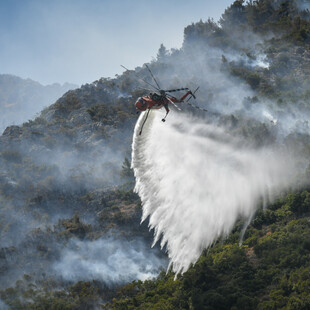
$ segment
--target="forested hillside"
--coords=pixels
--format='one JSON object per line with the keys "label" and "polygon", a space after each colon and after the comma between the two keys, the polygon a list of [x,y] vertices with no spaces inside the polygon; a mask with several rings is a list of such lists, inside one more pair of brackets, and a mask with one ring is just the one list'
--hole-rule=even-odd
{"label": "forested hillside", "polygon": [[[309,260],[310,256],[309,241],[310,230],[309,179],[308,168],[304,174],[296,179],[297,189],[294,193],[283,192],[274,203],[268,205],[266,210],[262,207],[244,233],[244,224],[240,221],[228,237],[217,241],[211,249],[204,251],[198,262],[185,273],[175,278],[175,274],[162,272],[159,277],[151,281],[136,281],[123,287],[116,298],[105,308],[110,309],[310,309],[310,269]],[[207,48],[221,49],[222,55],[222,70],[227,71],[241,81],[245,81],[254,91],[254,96],[245,99],[243,107],[249,111],[259,111],[256,107],[267,101],[281,111],[288,111],[295,116],[302,111],[307,114],[309,110],[309,82],[310,40],[309,3],[301,1],[236,1],[225,11],[218,25],[211,20],[190,25],[185,30],[183,51],[204,47],[208,54]],[[296,154],[308,159],[309,135],[308,121],[300,122],[296,131],[285,138],[285,143],[296,149]],[[255,128],[252,124],[242,125],[242,134],[253,138],[259,143],[267,143],[276,138],[273,131],[265,127]],[[242,120],[236,107],[228,120],[230,131],[240,127]],[[209,91],[208,109],[218,112],[218,97]],[[270,115],[269,119],[272,124],[277,121]],[[286,124],[290,124],[290,118],[285,119]]]}
{"label": "forested hillside", "polygon": [[39,116],[19,126],[7,127],[0,138],[0,199],[0,234],[2,242],[0,252],[0,307],[11,309],[309,309],[310,273],[309,219],[310,207],[309,171],[310,141],[309,117],[310,113],[310,17],[308,1],[259,0],[255,1],[235,1],[224,13],[218,24],[211,20],[198,22],[185,27],[183,48],[168,51],[161,45],[156,59],[148,65],[165,88],[200,86],[196,104],[209,110],[203,115],[190,107],[182,108],[182,112],[219,127],[245,142],[247,147],[261,148],[276,144],[282,153],[296,154],[297,165],[288,185],[272,202],[259,201],[260,207],[249,226],[240,218],[229,237],[218,239],[211,248],[205,250],[197,262],[184,274],[165,273],[168,257],[157,247],[150,249],[153,234],[148,231],[147,220],[141,225],[141,201],[133,191],[134,179],[130,165],[132,135],[137,117],[134,105],[136,98],[149,92],[137,77],[153,82],[144,65],[113,79],[103,78],[66,93],[53,104],[44,109]]}
{"label": "forested hillside", "polygon": [[118,298],[107,308],[120,309],[237,309],[308,309],[310,301],[309,292],[309,271],[310,245],[309,240],[310,228],[309,215],[310,207],[309,200],[310,194],[307,190],[296,194],[290,194],[280,199],[265,212],[260,211],[253,222],[248,228],[241,247],[239,243],[242,227],[241,222],[236,226],[232,234],[225,240],[221,240],[208,251],[205,251],[195,266],[183,275],[174,280],[174,274],[162,272],[156,280],[146,282],[136,281],[123,287],[118,293]]}

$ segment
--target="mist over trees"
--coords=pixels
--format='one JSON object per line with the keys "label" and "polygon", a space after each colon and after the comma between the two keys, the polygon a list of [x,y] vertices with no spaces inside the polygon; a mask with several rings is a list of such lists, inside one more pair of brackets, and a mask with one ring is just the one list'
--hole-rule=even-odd
{"label": "mist over trees", "polygon": [[[197,50],[218,59],[221,55],[222,63],[221,70],[237,80],[241,84],[245,82],[249,87],[246,91],[240,89],[240,94],[248,92],[249,96],[243,98],[242,104],[236,102],[234,106],[229,103],[222,107],[216,87],[203,89],[202,93],[206,98],[198,99],[199,104],[211,110],[216,118],[221,113],[219,124],[259,145],[279,142],[294,150],[296,157],[304,159],[303,167],[294,182],[298,189],[293,193],[284,191],[274,203],[270,204],[264,209],[263,204],[244,234],[244,222],[238,222],[233,231],[225,240],[219,240],[209,251],[204,251],[198,262],[185,273],[174,280],[174,273],[162,274],[153,281],[136,281],[123,287],[119,292],[119,297],[105,307],[109,309],[308,309],[310,304],[309,295],[309,251],[308,247],[309,223],[309,177],[307,163],[309,166],[309,129],[308,125],[309,107],[309,39],[310,35],[309,10],[298,1],[235,1],[225,12],[218,24],[211,20],[195,23],[185,28],[183,50],[172,52],[171,58],[176,58],[185,53],[189,58],[193,55],[201,55]],[[244,122],[249,115],[254,123]],[[269,124],[277,124],[275,129]],[[216,71],[211,74],[215,79]],[[195,60],[188,60],[192,65]],[[166,61],[167,67],[172,62]],[[210,84],[209,80],[201,79]]]}
{"label": "mist over trees", "polygon": [[[142,212],[141,201],[133,191],[134,182],[130,162],[132,135],[137,117],[133,103],[136,98],[147,93],[135,75],[152,82],[147,70],[143,67],[128,71],[114,79],[100,78],[95,82],[67,92],[53,104],[47,107],[36,117],[22,124],[7,127],[0,138],[0,234],[1,238],[0,259],[0,305],[9,309],[263,309],[308,309],[310,304],[309,295],[309,196],[309,180],[310,132],[308,123],[310,98],[309,89],[310,34],[309,9],[305,1],[258,0],[254,1],[235,1],[224,13],[218,24],[211,20],[197,22],[185,28],[182,49],[169,51],[161,44],[156,58],[149,65],[164,87],[200,87],[196,103],[210,111],[205,117],[189,108],[184,108],[183,112],[215,124],[247,142],[247,146],[259,148],[279,143],[283,152],[295,152],[299,162],[294,179],[294,191],[285,190],[266,210],[263,203],[248,228],[244,231],[245,223],[240,219],[226,239],[217,241],[209,250],[205,250],[194,266],[174,281],[174,274],[162,272],[156,279],[145,279],[159,274],[161,268],[167,268],[167,256],[157,248],[150,250],[153,234],[148,232],[147,222],[140,226]],[[134,273],[126,273],[117,269],[118,258],[124,258]],[[15,104],[14,89],[2,95],[4,104]],[[100,254],[101,247],[115,259],[109,265],[105,256]],[[79,268],[74,269],[70,262],[74,261]],[[20,97],[24,103],[27,91]],[[244,233],[242,246],[239,240]]]}

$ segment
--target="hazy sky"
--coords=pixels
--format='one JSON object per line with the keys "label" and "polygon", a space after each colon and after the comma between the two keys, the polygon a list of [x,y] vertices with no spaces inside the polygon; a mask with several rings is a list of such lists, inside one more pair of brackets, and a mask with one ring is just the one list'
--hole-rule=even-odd
{"label": "hazy sky", "polygon": [[100,0],[0,0],[0,74],[9,73],[25,78],[30,78],[44,84],[69,82],[79,84],[89,83],[101,77],[112,77],[125,71],[119,66],[122,64],[130,68],[134,68],[152,60],[156,55],[159,47],[162,42],[168,49],[181,47],[184,27],[201,19],[205,22],[210,16],[217,21],[226,8],[234,1],[231,0]]}

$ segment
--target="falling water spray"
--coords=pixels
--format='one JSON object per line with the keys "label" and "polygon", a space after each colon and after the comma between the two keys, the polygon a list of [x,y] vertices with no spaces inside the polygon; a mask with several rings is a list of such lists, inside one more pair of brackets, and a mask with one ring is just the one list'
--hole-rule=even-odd
{"label": "falling water spray", "polygon": [[162,111],[152,111],[141,135],[138,134],[146,114],[142,114],[137,122],[134,133],[132,149],[132,165],[136,179],[135,191],[139,194],[142,201],[143,209],[142,221],[149,219],[149,227],[154,230],[154,244],[159,241],[162,249],[165,245],[170,262],[170,266],[175,273],[183,273],[198,260],[203,250],[211,246],[218,238],[228,236],[238,219],[243,218],[247,223],[252,218],[261,202],[271,201],[275,195],[288,186],[292,169],[289,162],[281,152],[272,147],[252,148],[240,139],[234,137],[222,127],[204,119],[194,118],[181,113],[171,113],[169,121],[164,124],[160,121]]}

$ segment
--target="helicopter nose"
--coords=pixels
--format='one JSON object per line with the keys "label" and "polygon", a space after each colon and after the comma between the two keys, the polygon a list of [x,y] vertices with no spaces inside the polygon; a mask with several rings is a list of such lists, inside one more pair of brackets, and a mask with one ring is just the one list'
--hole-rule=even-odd
{"label": "helicopter nose", "polygon": [[138,100],[135,105],[137,107],[135,108],[141,111],[145,111],[146,110],[146,106],[145,108]]}

